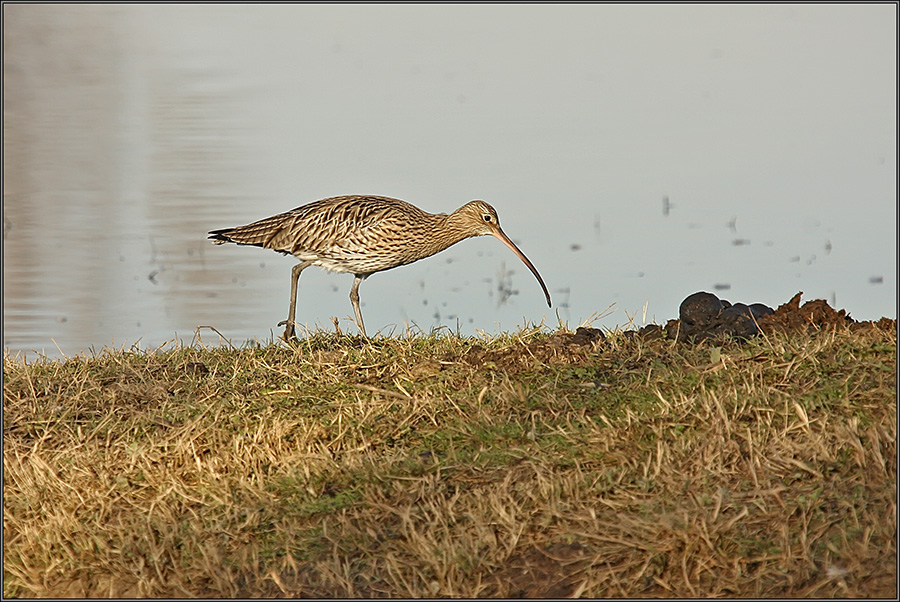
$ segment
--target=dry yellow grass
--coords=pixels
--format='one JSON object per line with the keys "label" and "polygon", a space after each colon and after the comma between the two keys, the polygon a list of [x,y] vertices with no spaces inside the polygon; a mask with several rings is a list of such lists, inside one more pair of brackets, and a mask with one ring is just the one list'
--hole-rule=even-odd
{"label": "dry yellow grass", "polygon": [[896,595],[896,333],[866,329],[765,337],[749,343],[678,345],[612,333],[606,342],[576,345],[564,335],[530,330],[486,341],[439,336],[382,339],[368,346],[348,337],[316,333],[297,348],[177,349],[157,353],[105,352],[98,357],[30,364],[4,357],[4,595],[21,597],[88,596],[370,596],[535,596],[840,597]]}

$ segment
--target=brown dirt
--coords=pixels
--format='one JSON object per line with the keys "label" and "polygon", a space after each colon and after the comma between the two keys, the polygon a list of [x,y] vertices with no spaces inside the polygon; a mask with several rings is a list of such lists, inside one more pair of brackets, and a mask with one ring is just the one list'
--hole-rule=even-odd
{"label": "brown dirt", "polygon": [[855,322],[844,309],[838,310],[832,309],[824,299],[808,301],[801,306],[800,301],[803,292],[798,292],[792,299],[778,307],[775,314],[761,318],[759,322],[761,327],[764,332],[779,330],[787,332],[797,331],[799,332],[844,327],[859,323]]}
{"label": "brown dirt", "polygon": [[486,579],[487,587],[483,594],[484,598],[538,598],[553,599],[578,597],[581,593],[579,586],[585,581],[585,572],[590,566],[590,551],[587,547],[577,543],[566,544],[554,543],[545,548],[533,547],[510,558],[506,567],[496,572]]}

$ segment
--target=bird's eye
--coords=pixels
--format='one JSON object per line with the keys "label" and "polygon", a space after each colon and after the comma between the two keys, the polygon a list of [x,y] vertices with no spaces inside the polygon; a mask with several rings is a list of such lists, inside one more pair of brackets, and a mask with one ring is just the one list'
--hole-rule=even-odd
{"label": "bird's eye", "polygon": [[484,214],[483,217],[484,221],[489,222],[493,221],[491,215],[488,214]]}

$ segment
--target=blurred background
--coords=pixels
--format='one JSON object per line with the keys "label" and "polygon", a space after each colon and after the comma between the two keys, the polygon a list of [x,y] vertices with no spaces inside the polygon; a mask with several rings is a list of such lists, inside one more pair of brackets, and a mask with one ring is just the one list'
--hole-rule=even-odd
{"label": "blurred background", "polygon": [[[9,352],[56,357],[132,345],[151,349],[177,338],[190,343],[200,325],[213,326],[234,343],[270,340],[287,313],[293,259],[260,248],[210,245],[206,231],[248,223],[324,197],[370,193],[400,198],[431,212],[450,212],[472,198],[494,204],[504,229],[539,269],[554,299],[551,311],[529,270],[495,238],[470,239],[419,263],[374,275],[359,287],[368,333],[428,332],[442,326],[465,335],[506,331],[531,323],[626,327],[676,318],[682,298],[702,289],[734,302],[780,304],[802,289],[805,300],[822,298],[859,320],[897,316],[897,5],[732,5],[42,5],[3,5],[3,339]],[[300,280],[297,321],[309,328],[332,328],[331,317],[355,334],[348,294],[354,277],[312,268]],[[219,336],[203,328],[203,342],[217,344]]]}

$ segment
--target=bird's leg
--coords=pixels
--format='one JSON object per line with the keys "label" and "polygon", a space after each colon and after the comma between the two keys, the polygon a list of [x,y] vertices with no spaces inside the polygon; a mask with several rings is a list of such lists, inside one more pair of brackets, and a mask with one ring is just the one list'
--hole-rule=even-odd
{"label": "bird's leg", "polygon": [[308,261],[295,265],[292,269],[292,279],[290,304],[288,318],[284,321],[278,323],[278,326],[286,325],[285,331],[282,337],[286,342],[296,338],[295,329],[295,318],[296,302],[298,283],[300,272],[313,263]]}
{"label": "bird's leg", "polygon": [[365,329],[359,303],[358,286],[365,276],[355,275],[355,279],[350,293],[350,297],[356,316],[356,320],[360,330],[364,338],[368,338]]}

